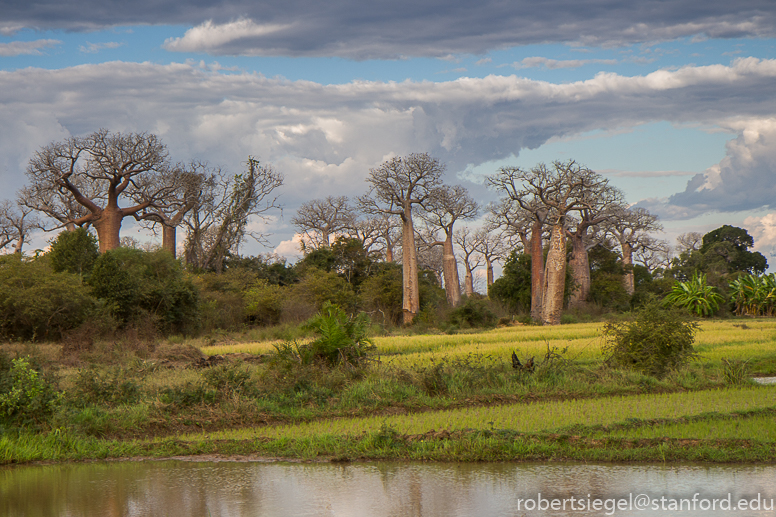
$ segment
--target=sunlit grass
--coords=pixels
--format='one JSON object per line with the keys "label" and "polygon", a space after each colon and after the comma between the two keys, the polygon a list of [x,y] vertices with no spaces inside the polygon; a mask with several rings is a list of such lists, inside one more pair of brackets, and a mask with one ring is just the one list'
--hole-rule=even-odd
{"label": "sunlit grass", "polygon": [[[531,326],[518,326],[495,329],[471,334],[394,336],[373,338],[382,359],[402,366],[423,366],[442,358],[453,359],[475,354],[507,360],[515,350],[520,357],[543,357],[548,347],[560,350],[568,347],[567,358],[582,362],[594,362],[602,359],[601,349],[602,343],[601,335],[602,323],[584,323],[553,327]],[[724,358],[741,360],[761,356],[776,356],[776,318],[701,321],[695,345],[703,361],[719,362]],[[203,347],[202,351],[208,355],[231,353],[243,353],[262,354],[274,351],[274,345],[282,341],[274,340]]]}
{"label": "sunlit grass", "polygon": [[[326,434],[353,435],[377,431],[385,424],[401,433],[421,434],[431,430],[489,429],[508,429],[523,432],[547,431],[575,425],[605,425],[626,422],[630,419],[672,419],[715,411],[743,411],[776,406],[776,387],[748,387],[732,389],[670,394],[654,394],[581,400],[571,400],[489,407],[477,407],[406,415],[329,419],[299,424],[226,431],[208,434],[210,439],[247,439],[255,437],[295,439]],[[190,435],[190,439],[202,435]]]}
{"label": "sunlit grass", "polygon": [[612,431],[605,434],[609,436],[636,439],[675,438],[682,439],[746,439],[772,442],[776,441],[776,415],[756,415],[758,416],[713,419],[682,423],[670,423]]}

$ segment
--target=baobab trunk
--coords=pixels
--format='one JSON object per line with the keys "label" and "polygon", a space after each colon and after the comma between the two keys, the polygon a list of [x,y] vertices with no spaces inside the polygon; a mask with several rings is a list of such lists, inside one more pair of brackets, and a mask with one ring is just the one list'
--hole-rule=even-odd
{"label": "baobab trunk", "polygon": [[385,254],[385,258],[386,262],[390,263],[394,262],[393,244],[387,244],[386,247]]}
{"label": "baobab trunk", "polygon": [[176,257],[176,227],[165,224],[162,224],[162,249],[166,250],[171,253],[174,258]]}
{"label": "baobab trunk", "polygon": [[552,230],[546,268],[545,294],[542,307],[542,320],[543,324],[556,325],[560,324],[564,294],[566,270],[566,254],[565,231],[562,224],[554,224]]}
{"label": "baobab trunk", "polygon": [[464,283],[464,291],[467,297],[471,297],[474,293],[473,284],[473,272],[467,265],[466,269]]}
{"label": "baobab trunk", "polygon": [[411,324],[419,311],[419,292],[417,258],[417,254],[414,237],[414,229],[409,206],[405,210],[406,215],[402,217],[402,260],[403,282],[403,321],[405,325]]}
{"label": "baobab trunk", "polygon": [[626,242],[622,244],[622,261],[624,273],[623,284],[628,295],[632,296],[635,291],[635,285],[633,269],[633,262],[632,257],[633,251],[631,245]]}
{"label": "baobab trunk", "polygon": [[120,210],[115,208],[104,208],[99,216],[93,223],[98,236],[100,254],[120,247],[120,232],[123,216]]}
{"label": "baobab trunk", "polygon": [[489,259],[486,256],[485,261],[486,261],[487,283],[487,287],[489,287],[493,284],[494,280],[494,273],[493,262]]}
{"label": "baobab trunk", "polygon": [[531,239],[531,318],[536,321],[542,321],[542,308],[544,285],[544,267],[542,243],[542,225],[541,221],[537,220],[532,224]]}
{"label": "baobab trunk", "polygon": [[575,287],[570,295],[569,306],[571,308],[581,307],[585,305],[589,297],[591,280],[590,275],[590,270],[588,253],[582,236],[578,235],[571,235],[570,239],[572,246],[572,256],[569,262]]}
{"label": "baobab trunk", "polygon": [[443,245],[443,271],[447,300],[451,307],[456,307],[460,302],[461,297],[460,292],[460,283],[457,266],[457,262],[454,254],[452,238],[452,233],[447,235]]}

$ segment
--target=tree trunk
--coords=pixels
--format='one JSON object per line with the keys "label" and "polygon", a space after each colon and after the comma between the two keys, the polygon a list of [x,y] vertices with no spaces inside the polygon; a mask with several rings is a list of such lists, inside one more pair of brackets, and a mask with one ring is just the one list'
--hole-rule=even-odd
{"label": "tree trunk", "polygon": [[386,246],[385,254],[385,258],[386,262],[391,263],[394,261],[393,245],[391,243],[387,243]]}
{"label": "tree trunk", "polygon": [[542,321],[542,310],[544,279],[544,265],[542,245],[542,221],[536,220],[532,226],[530,246],[531,254],[531,318],[537,321]]}
{"label": "tree trunk", "polygon": [[572,246],[572,256],[569,265],[575,285],[575,288],[570,295],[569,304],[569,308],[577,308],[585,305],[589,297],[591,280],[588,254],[583,235],[571,234],[570,239]]}
{"label": "tree trunk", "polygon": [[624,272],[623,284],[628,295],[632,296],[635,291],[635,286],[632,255],[633,251],[631,245],[625,241],[622,245],[622,261]]}
{"label": "tree trunk", "polygon": [[565,230],[561,222],[553,224],[546,267],[546,287],[542,310],[542,320],[544,324],[559,325],[563,306],[566,270],[566,253]]}
{"label": "tree trunk", "polygon": [[405,325],[411,324],[419,311],[419,292],[418,277],[417,254],[415,242],[414,228],[410,210],[410,207],[406,207],[404,216],[402,219],[402,260],[403,282],[403,321]]}
{"label": "tree trunk", "polygon": [[120,245],[120,232],[123,216],[119,208],[104,208],[98,217],[93,223],[98,235],[100,254],[118,248]]}
{"label": "tree trunk", "polygon": [[473,284],[473,273],[471,269],[470,269],[467,264],[466,268],[464,283],[464,287],[465,293],[467,297],[471,297],[474,293]]}
{"label": "tree trunk", "polygon": [[485,259],[486,263],[487,279],[487,287],[489,287],[493,284],[494,280],[494,272],[493,263],[491,260],[486,257]]}
{"label": "tree trunk", "polygon": [[452,232],[447,233],[443,246],[443,273],[446,293],[448,302],[452,308],[459,305],[461,299],[460,290],[460,283],[457,266],[457,262],[454,253],[452,237]]}
{"label": "tree trunk", "polygon": [[176,257],[176,226],[162,224],[162,249],[169,251],[173,257]]}

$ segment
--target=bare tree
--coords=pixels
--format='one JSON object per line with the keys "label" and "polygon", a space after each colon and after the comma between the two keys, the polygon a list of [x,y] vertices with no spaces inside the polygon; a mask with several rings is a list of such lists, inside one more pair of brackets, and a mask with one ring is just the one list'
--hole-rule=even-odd
{"label": "bare tree", "polygon": [[608,182],[599,175],[572,160],[567,162],[554,161],[551,168],[542,163],[528,171],[517,168],[502,168],[496,180],[501,188],[514,193],[514,199],[525,208],[531,204],[543,205],[547,215],[547,221],[551,226],[550,243],[546,261],[542,307],[542,321],[547,324],[559,324],[563,304],[566,270],[566,227],[568,214],[573,211],[580,211],[594,206],[603,189],[608,187]]}
{"label": "bare tree", "polygon": [[465,270],[464,287],[464,291],[467,297],[474,295],[474,277],[473,272],[478,268],[483,265],[483,255],[478,251],[477,246],[479,239],[478,232],[473,232],[467,227],[459,228],[455,233],[455,241],[462,251],[462,260]]}
{"label": "bare tree", "polygon": [[[145,133],[113,134],[103,129],[84,137],[72,137],[63,142],[52,143],[35,153],[28,166],[26,173],[34,190],[47,189],[68,195],[88,211],[84,216],[65,222],[77,225],[92,224],[97,232],[101,253],[119,247],[121,225],[124,218],[137,214],[170,193],[170,185],[158,179],[169,172],[170,166],[165,147],[155,135]],[[128,201],[132,206],[121,208],[120,200]],[[95,193],[98,197],[89,197],[89,193]]]}
{"label": "bare tree", "polygon": [[502,167],[496,175],[486,178],[490,186],[506,194],[507,198],[496,205],[491,205],[491,222],[497,224],[509,235],[518,235],[525,249],[529,250],[531,258],[531,318],[537,321],[541,321],[543,311],[545,275],[543,248],[543,232],[550,213],[549,209],[538,196],[523,189],[523,179],[532,173],[517,167]]}
{"label": "bare tree", "polygon": [[438,187],[445,167],[426,153],[417,153],[402,157],[395,157],[385,162],[378,167],[370,170],[367,182],[371,185],[368,194],[361,199],[361,205],[366,213],[380,213],[398,216],[401,220],[402,226],[403,307],[403,320],[405,324],[411,324],[419,310],[419,296],[417,250],[415,244],[415,234],[412,209],[414,205],[424,205],[433,190]]}
{"label": "bare tree", "polygon": [[679,235],[677,238],[677,254],[681,254],[686,252],[699,251],[703,243],[703,234],[696,232],[689,232]]}
{"label": "bare tree", "polygon": [[[61,186],[55,187],[49,182],[37,182],[24,187],[17,193],[19,204],[39,213],[50,220],[39,221],[41,229],[47,232],[63,228],[69,231],[74,231],[77,227],[76,221],[81,221],[80,226],[87,227],[91,225],[88,209],[77,201],[65,187]],[[70,181],[87,199],[104,199],[104,193],[99,190],[102,185],[89,181],[85,178],[77,176],[71,176]]]}
{"label": "bare tree", "polygon": [[596,238],[589,234],[590,230],[613,216],[613,208],[622,202],[622,193],[618,189],[604,185],[600,185],[594,194],[589,197],[589,201],[580,206],[577,217],[569,217],[566,234],[573,248],[569,265],[575,285],[569,300],[569,307],[578,307],[585,304],[589,296],[591,284],[590,269],[588,251],[600,241],[601,234]]}
{"label": "bare tree", "polygon": [[346,234],[351,237],[359,239],[364,244],[364,249],[371,253],[377,253],[383,257],[386,262],[393,262],[396,248],[401,237],[401,226],[395,217],[392,217],[388,214],[379,213],[375,216],[357,219],[352,228],[347,229]]}
{"label": "bare tree", "polygon": [[641,247],[634,251],[634,262],[643,265],[649,272],[654,274],[657,270],[661,268],[665,269],[669,267],[671,259],[672,250],[667,241],[659,240],[649,236],[645,236]]}
{"label": "bare tree", "polygon": [[177,245],[177,228],[182,222],[186,214],[202,202],[206,192],[214,187],[216,180],[216,172],[209,170],[205,164],[198,162],[193,162],[187,167],[179,166],[174,168],[165,176],[160,179],[168,184],[170,194],[163,199],[159,199],[140,213],[135,214],[135,218],[143,223],[149,223],[154,232],[158,223],[162,228],[162,249],[167,250],[175,257]]}
{"label": "bare tree", "polygon": [[474,234],[473,240],[474,244],[474,249],[481,255],[486,267],[486,285],[488,288],[494,283],[494,275],[493,266],[494,262],[501,260],[510,252],[510,246],[508,240],[503,237],[503,233],[483,227],[478,229]]}
{"label": "bare tree", "polygon": [[659,224],[657,216],[650,214],[647,210],[642,208],[630,209],[621,205],[615,212],[613,217],[609,218],[605,224],[606,229],[621,246],[622,254],[622,261],[625,271],[623,283],[626,291],[629,295],[633,295],[635,288],[633,269],[633,253],[650,244],[648,232],[662,231],[663,227]]}
{"label": "bare tree", "polygon": [[291,221],[298,229],[301,234],[307,238],[302,241],[315,249],[330,246],[333,238],[347,230],[355,228],[356,216],[354,209],[348,203],[348,198],[344,196],[329,196],[323,199],[315,199],[302,204]]}
{"label": "bare tree", "polygon": [[458,274],[458,267],[453,246],[454,226],[457,221],[475,218],[479,210],[478,204],[470,197],[468,192],[463,186],[441,186],[433,191],[425,207],[426,211],[420,216],[434,228],[441,230],[444,237],[443,241],[436,239],[428,243],[432,246],[441,246],[443,255],[443,271],[444,283],[448,302],[453,308],[460,303],[460,282]]}
{"label": "bare tree", "polygon": [[14,203],[7,200],[0,203],[0,250],[9,245],[13,245],[14,252],[20,254],[23,252],[23,247],[28,238],[32,230],[39,227],[39,223],[35,217],[31,215],[32,209],[19,203]]}
{"label": "bare tree", "polygon": [[188,230],[184,248],[184,258],[187,264],[199,269],[209,269],[220,273],[223,269],[224,261],[229,254],[238,254],[239,246],[247,236],[259,241],[263,239],[265,235],[248,231],[247,227],[250,217],[266,219],[271,210],[280,208],[274,191],[283,184],[283,176],[271,167],[262,165],[255,158],[248,158],[248,172],[229,178],[222,176],[201,194],[199,203],[187,213],[183,220]]}

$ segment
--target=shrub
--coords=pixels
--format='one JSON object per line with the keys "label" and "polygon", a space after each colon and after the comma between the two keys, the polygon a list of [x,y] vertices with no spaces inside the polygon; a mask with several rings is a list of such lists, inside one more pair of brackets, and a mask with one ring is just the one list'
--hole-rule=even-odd
{"label": "shrub", "polygon": [[351,317],[336,305],[326,301],[319,313],[303,325],[302,327],[315,333],[318,337],[310,343],[294,347],[287,343],[276,347],[280,359],[285,361],[294,360],[304,365],[316,363],[322,363],[329,366],[333,366],[342,363],[354,366],[360,366],[368,352],[372,351],[376,348],[366,334],[370,325],[370,321],[367,315],[363,312]]}
{"label": "shrub", "polygon": [[9,381],[10,389],[0,395],[0,419],[19,425],[34,423],[40,424],[44,422],[52,415],[54,410],[61,400],[61,394],[34,369],[30,365],[30,358],[18,358],[11,361],[11,368],[4,376]]}
{"label": "shrub", "polygon": [[279,323],[281,318],[284,296],[284,288],[277,285],[271,285],[265,280],[260,280],[249,290],[245,294],[245,298],[246,306],[245,313],[249,323],[262,326],[275,325]]}
{"label": "shrub", "polygon": [[129,404],[139,401],[141,394],[141,386],[132,379],[128,370],[120,367],[113,368],[101,373],[93,367],[79,370],[71,397],[79,406],[96,405],[112,405]]}
{"label": "shrub", "polygon": [[66,273],[56,273],[42,260],[26,261],[15,255],[0,257],[0,339],[23,339],[34,340],[42,338],[59,339],[64,331],[80,326],[94,306],[94,300],[89,296],[88,288],[83,285],[77,276]]}
{"label": "shrub", "polygon": [[681,367],[696,356],[693,345],[695,333],[698,328],[697,322],[689,321],[680,313],[662,308],[658,303],[653,302],[648,304],[637,313],[635,320],[630,322],[608,323],[603,327],[604,344],[603,353],[609,355],[607,362],[632,368],[654,376],[662,376],[669,370]]}
{"label": "shrub", "polygon": [[498,319],[497,315],[491,310],[490,303],[485,299],[480,299],[472,297],[468,297],[457,307],[450,312],[449,318],[449,322],[453,325],[464,328],[467,327],[494,327]]}
{"label": "shrub", "polygon": [[84,228],[79,228],[73,231],[62,231],[51,243],[51,247],[47,255],[55,272],[68,272],[82,277],[89,274],[99,256],[99,250],[96,238]]}

